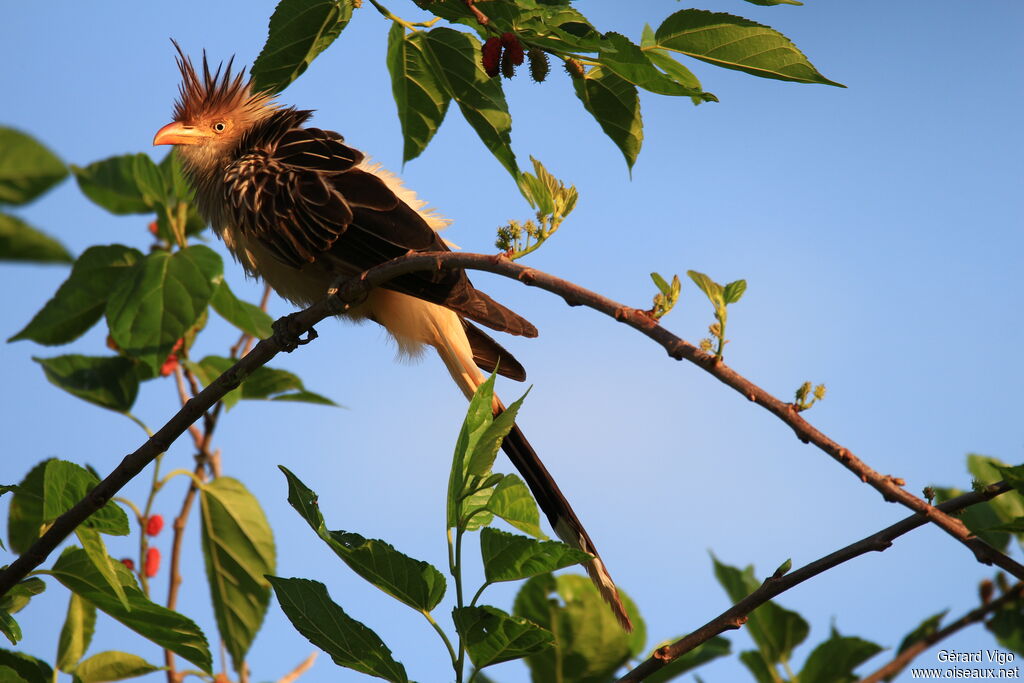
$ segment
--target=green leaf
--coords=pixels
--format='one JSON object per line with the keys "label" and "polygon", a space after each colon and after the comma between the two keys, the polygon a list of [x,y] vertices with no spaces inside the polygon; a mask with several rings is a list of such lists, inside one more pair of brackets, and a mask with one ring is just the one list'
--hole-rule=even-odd
{"label": "green leaf", "polygon": [[860,679],[853,671],[884,648],[876,644],[856,637],[841,635],[833,628],[830,638],[817,646],[808,657],[799,675],[799,682],[804,683],[849,683]]}
{"label": "green leaf", "polygon": [[92,201],[108,211],[117,215],[151,213],[155,206],[151,197],[147,197],[140,188],[136,176],[136,167],[146,164],[137,157],[144,157],[149,160],[146,154],[116,156],[95,162],[85,167],[71,166],[81,191]]}
{"label": "green leaf", "polygon": [[[492,374],[475,392],[471,400],[455,446],[452,468],[450,474],[447,501],[447,528],[457,528],[462,522],[462,514],[471,510],[470,501],[462,501],[468,490],[468,470],[469,458],[477,442],[493,421],[493,391],[495,375]],[[478,496],[473,505],[483,505],[486,501],[486,496],[481,501]]]}
{"label": "green leaf", "polygon": [[99,321],[103,314],[108,296],[120,280],[143,256],[138,250],[123,245],[91,246],[75,262],[69,276],[54,295],[22,330],[8,339],[8,342],[27,339],[46,345],[65,344],[78,338]]}
{"label": "green leaf", "polygon": [[647,53],[625,36],[614,32],[605,33],[601,46],[600,59],[602,67],[636,86],[658,94],[670,96],[689,96],[700,95],[699,83],[696,88],[684,86],[657,69],[649,58]]}
{"label": "green leaf", "polygon": [[[810,625],[797,613],[783,608],[772,602],[767,602],[750,613],[746,627],[769,665],[790,658],[793,649],[807,638]],[[720,562],[712,555],[716,578],[725,590],[732,602],[738,602],[758,588],[762,583],[755,578],[752,565],[740,570]]]}
{"label": "green leaf", "polygon": [[251,69],[254,91],[266,91],[277,93],[283,90],[306,70],[313,60],[337,38],[350,20],[353,9],[353,0],[280,0],[270,20],[267,41]]}
{"label": "green leaf", "polygon": [[[100,481],[98,477],[79,465],[61,460],[53,459],[46,462],[43,493],[44,497],[43,522],[51,522],[83,499]],[[117,503],[111,500],[85,520],[80,526],[113,535],[126,535],[130,533],[128,516]]]}
{"label": "green leaf", "polygon": [[1010,467],[998,465],[992,462],[992,466],[1000,473],[1007,483],[1019,492],[1024,492],[1024,465]]}
{"label": "green leaf", "polygon": [[444,119],[451,97],[439,81],[428,54],[427,40],[423,32],[417,32],[407,35],[402,24],[394,22],[388,36],[387,64],[391,78],[392,89],[403,134],[403,163],[418,157],[429,143]]}
{"label": "green leaf", "polygon": [[483,528],[480,538],[481,552],[487,583],[524,579],[573,565],[585,563],[592,559],[589,554],[560,542],[552,541],[542,541],[490,528]]}
{"label": "green leaf", "polygon": [[693,282],[703,291],[714,306],[716,310],[722,308],[726,305],[725,295],[723,287],[706,275],[697,271],[689,270],[686,272]]}
{"label": "green leaf", "polygon": [[167,204],[167,183],[163,177],[161,171],[148,155],[138,154],[133,158],[132,171],[136,186],[146,205],[153,208]]}
{"label": "green leaf", "polygon": [[631,170],[640,151],[643,139],[643,127],[638,94],[635,86],[617,75],[601,67],[593,67],[583,77],[572,79],[577,97],[582,101],[585,108],[596,120],[606,134],[620,149]]}
{"label": "green leaf", "polygon": [[44,193],[67,176],[67,170],[63,162],[47,148],[30,136],[11,128],[0,126],[0,204],[22,205],[27,203]]}
{"label": "green leaf", "polygon": [[470,34],[446,28],[431,29],[423,38],[417,38],[430,60],[432,69],[437,76],[437,83],[445,94],[456,102],[465,118],[484,144],[513,177],[518,179],[519,171],[511,145],[511,119],[503,91],[498,81],[487,76],[481,64],[479,41]]}
{"label": "green leaf", "polygon": [[75,671],[76,683],[103,683],[141,676],[161,669],[136,655],[117,651],[104,651],[88,658],[80,663]]}
{"label": "green leaf", "polygon": [[676,12],[665,19],[654,35],[658,46],[690,56],[720,67],[737,70],[760,77],[796,82],[826,84],[841,87],[846,87],[821,75],[802,52],[785,36],[769,27],[738,16],[695,9],[685,9]]}
{"label": "green leaf", "polygon": [[[1008,525],[1014,526],[1013,519],[1003,524],[1002,517],[993,504],[1002,498],[1017,496],[1016,492],[1010,491],[990,501],[973,505],[961,511],[958,516],[971,532],[1000,551],[1005,551],[1010,541],[1010,528],[1003,528]],[[964,491],[954,488],[947,488],[934,486],[936,504],[962,495]],[[1000,505],[1005,506],[1009,503],[1005,501]],[[1015,504],[1009,501],[1010,506]]]}
{"label": "green leaf", "polygon": [[[242,384],[240,388],[230,391],[222,400],[229,409],[242,399],[255,400],[284,400],[299,401],[323,405],[338,406],[335,402],[318,394],[306,390],[301,379],[292,373],[263,366],[254,371]],[[197,363],[189,363],[188,367],[194,371],[204,386],[209,385],[238,361],[229,358],[218,356],[207,356]]]}
{"label": "green leaf", "polygon": [[[722,637],[716,636],[686,653],[644,679],[646,683],[662,683],[676,678],[714,659],[728,655],[731,651],[730,642]],[[666,641],[653,648],[655,650],[674,641]]]}
{"label": "green leaf", "polygon": [[[10,667],[0,665],[0,679],[6,683],[29,683],[25,678],[21,677],[19,673]],[[0,622],[4,620],[4,615],[0,615]],[[2,627],[3,623],[0,623],[0,627]]]}
{"label": "green leaf", "polygon": [[172,148],[158,164],[161,177],[165,184],[165,194],[170,204],[181,202],[191,203],[194,199],[194,191],[184,172],[179,154]]}
{"label": "green leaf", "polygon": [[46,465],[51,460],[45,460],[35,465],[18,485],[11,500],[8,512],[8,538],[12,553],[24,554],[39,537],[43,521],[43,496]]}
{"label": "green leaf", "polygon": [[514,613],[556,634],[563,634],[556,640],[554,647],[528,657],[527,662],[534,680],[561,680],[576,683],[605,683],[641,646],[646,636],[644,623],[631,600],[619,591],[636,629],[632,635],[624,632],[590,580],[585,576],[543,574],[528,580],[515,598]]}
{"label": "green leaf", "polygon": [[227,321],[241,330],[259,339],[269,338],[273,333],[272,326],[273,319],[259,307],[250,303],[238,299],[231,290],[226,281],[221,280],[212,297],[210,302],[215,311]]}
{"label": "green leaf", "polygon": [[652,272],[650,275],[651,279],[661,292],[663,294],[667,297],[672,295],[672,289],[668,283],[658,272]]}
{"label": "green leaf", "polygon": [[[16,652],[0,649],[0,667],[12,670],[22,679],[28,683],[51,683],[53,678],[53,671],[48,663],[21,652]],[[1,674],[4,669],[0,669]]]}
{"label": "green leaf", "polygon": [[72,354],[49,358],[32,357],[42,368],[47,378],[52,384],[77,397],[99,406],[119,412],[128,412],[134,403],[138,392],[139,377],[135,363],[131,359],[119,356],[107,357],[84,356]]}
{"label": "green leaf", "polygon": [[238,480],[228,477],[219,477],[200,488],[202,546],[213,607],[220,635],[237,672],[243,664],[245,657],[265,617],[270,597],[270,588],[264,576],[275,572],[275,545],[271,529],[259,502]]}
{"label": "green leaf", "polygon": [[946,609],[925,619],[912,631],[905,636],[897,651],[898,655],[917,642],[934,634],[940,627],[942,620],[950,610]]}
{"label": "green leaf", "polygon": [[335,407],[343,407],[332,400],[319,394],[304,390],[281,394],[272,397],[268,400],[300,402]]}
{"label": "green leaf", "polygon": [[306,579],[268,576],[282,609],[295,628],[312,643],[329,654],[336,664],[389,681],[404,683],[408,681],[404,667],[393,659],[390,650],[372,630],[347,615],[342,608],[332,601],[326,587],[321,583]]}
{"label": "green leaf", "polygon": [[46,586],[44,582],[37,577],[31,577],[17,583],[4,595],[0,599],[0,610],[12,615],[22,610],[29,602],[33,596],[40,594],[45,591]]}
{"label": "green leaf", "polygon": [[1018,600],[1009,602],[1000,608],[985,624],[986,628],[993,634],[1000,645],[1024,656],[1024,614],[1021,609],[1021,604]]}
{"label": "green leaf", "polygon": [[359,534],[327,530],[324,520],[316,503],[317,495],[285,467],[279,466],[288,481],[288,501],[325,543],[357,574],[383,591],[414,609],[429,612],[439,603],[445,593],[446,583],[443,575],[433,566],[400,553],[384,541],[363,538]]}
{"label": "green leaf", "polygon": [[552,633],[520,617],[513,617],[498,609],[487,606],[472,606],[453,609],[454,622],[467,648],[470,659],[477,669],[539,653],[551,647],[555,637]]}
{"label": "green leaf", "polygon": [[541,530],[539,524],[539,514],[537,505],[525,483],[517,475],[509,474],[500,481],[486,502],[486,508],[495,515],[503,519],[514,527],[538,539],[548,538]]}
{"label": "green leaf", "polygon": [[739,301],[746,290],[747,286],[746,281],[741,279],[727,284],[724,288],[723,293],[723,299],[726,304],[731,304]]}
{"label": "green leaf", "polygon": [[[974,480],[983,485],[994,483],[1008,476],[1008,483],[1016,489],[997,497],[985,503],[971,507],[963,511],[961,518],[971,531],[991,543],[984,529],[995,526],[999,523],[1007,524],[1024,515],[1024,498],[1016,487],[1015,477],[1020,477],[1018,468],[1008,468],[1007,464],[997,459],[976,454],[970,454],[967,458],[967,467]],[[1005,549],[1006,541],[999,545],[993,543],[997,548]],[[984,523],[992,518],[994,513],[995,520],[990,523]],[[1017,535],[1018,540],[1024,539],[1023,535]],[[998,532],[992,535],[998,540]],[[979,524],[985,524],[978,530]],[[1008,540],[1005,534],[1002,538]]]}
{"label": "green leaf", "polygon": [[526,393],[494,418],[477,440],[469,456],[467,464],[467,472],[472,475],[483,477],[489,474],[501,444],[514,425],[517,414],[526,396]]}
{"label": "green leaf", "polygon": [[73,673],[79,662],[88,648],[95,630],[96,610],[94,606],[75,593],[71,593],[66,618],[60,633],[56,664],[59,669],[67,673]]}
{"label": "green leaf", "polygon": [[60,242],[12,215],[0,212],[0,260],[22,262],[61,263],[71,263],[74,259]]}
{"label": "green leaf", "polygon": [[121,564],[109,556],[102,538],[98,531],[80,526],[74,530],[81,545],[96,574],[105,584],[104,588],[112,592],[120,603],[121,608],[127,612],[131,612],[131,605],[120,579],[117,566]]}
{"label": "green leaf", "polygon": [[116,573],[131,606],[130,612],[122,606],[112,589],[107,586],[83,550],[75,547],[67,547],[49,573],[59,580],[62,584],[129,628],[162,647],[170,650],[207,672],[212,672],[212,663],[207,641],[201,630],[192,621],[180,614],[151,602],[139,589],[131,572],[120,563],[114,562]]}
{"label": "green leaf", "polygon": [[766,662],[765,657],[762,652],[754,650],[740,652],[738,659],[747,667],[757,683],[778,683],[779,677],[774,668]]}
{"label": "green leaf", "polygon": [[112,337],[124,353],[142,360],[155,374],[174,346],[200,318],[221,281],[223,265],[220,256],[206,246],[194,245],[173,253],[159,251],[148,254],[120,281],[107,302],[106,315]]}

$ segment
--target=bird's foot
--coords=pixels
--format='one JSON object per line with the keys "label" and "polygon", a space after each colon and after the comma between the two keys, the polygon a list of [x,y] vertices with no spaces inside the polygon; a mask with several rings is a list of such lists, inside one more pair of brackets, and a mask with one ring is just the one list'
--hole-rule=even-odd
{"label": "bird's foot", "polygon": [[302,337],[302,330],[297,328],[295,322],[298,314],[294,313],[285,316],[273,322],[272,327],[274,332],[273,337],[283,351],[290,353],[300,346],[307,344],[318,337],[315,328],[311,327],[306,331],[306,336]]}

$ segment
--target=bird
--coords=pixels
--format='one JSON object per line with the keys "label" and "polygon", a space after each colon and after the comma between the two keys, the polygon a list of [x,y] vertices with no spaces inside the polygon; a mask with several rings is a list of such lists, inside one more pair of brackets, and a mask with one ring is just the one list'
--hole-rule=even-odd
{"label": "bird", "polygon": [[[232,74],[233,58],[211,70],[204,50],[201,74],[175,41],[181,80],[171,122],[158,130],[153,145],[172,145],[195,192],[195,205],[248,275],[261,278],[285,299],[302,308],[323,299],[332,283],[408,253],[450,251],[438,232],[449,223],[429,208],[395,176],[346,143],[341,134],[307,125],[314,112],[280,104],[274,93],[256,88],[241,69]],[[392,336],[401,354],[416,356],[426,347],[434,348],[461,391],[471,399],[488,371],[522,382],[527,375],[522,365],[478,325],[515,336],[536,337],[538,333],[533,324],[474,287],[463,269],[404,274],[369,292],[365,300],[343,314],[353,320],[376,322]],[[616,586],[587,531],[518,425],[514,425],[500,445],[526,482],[557,536],[564,542],[593,556],[585,569],[625,631],[633,628]],[[493,410],[496,416],[505,408],[495,396]]]}

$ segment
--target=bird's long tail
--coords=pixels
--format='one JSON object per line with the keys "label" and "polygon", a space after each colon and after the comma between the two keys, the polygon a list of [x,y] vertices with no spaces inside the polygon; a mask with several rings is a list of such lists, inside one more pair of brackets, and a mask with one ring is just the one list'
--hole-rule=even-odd
{"label": "bird's long tail", "polygon": [[[584,566],[590,577],[624,629],[630,632],[633,628],[615,584],[587,532],[553,478],[519,427],[515,424],[502,443],[502,449],[522,476],[558,537],[567,544],[591,554],[594,558]],[[431,312],[437,337],[428,343],[434,346],[454,379],[467,398],[471,398],[476,390],[486,379],[474,361],[473,353],[461,320],[454,312],[432,305]],[[496,396],[493,408],[496,415],[505,408]]]}

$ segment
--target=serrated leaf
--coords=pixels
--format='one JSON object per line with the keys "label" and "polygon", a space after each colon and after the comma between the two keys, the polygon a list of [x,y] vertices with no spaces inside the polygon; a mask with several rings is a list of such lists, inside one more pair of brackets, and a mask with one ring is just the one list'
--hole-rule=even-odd
{"label": "serrated leaf", "polygon": [[159,251],[148,254],[120,281],[107,302],[106,315],[112,338],[125,354],[138,358],[156,374],[173,347],[201,317],[221,280],[223,265],[220,256],[204,245],[194,245],[173,253]]}
{"label": "serrated leaf", "polygon": [[697,271],[689,270],[686,272],[691,279],[705,294],[714,306],[717,309],[725,306],[725,297],[723,288],[708,276]]}
{"label": "serrated leaf", "polygon": [[592,558],[589,554],[557,541],[542,541],[485,527],[481,532],[480,539],[481,552],[486,580],[490,583],[523,579],[553,571],[576,564],[586,563]]}
{"label": "serrated leaf", "polygon": [[576,575],[553,576],[545,573],[528,580],[515,598],[514,613],[553,633],[573,635],[557,639],[553,647],[526,658],[534,681],[562,680],[577,683],[604,683],[641,648],[646,637],[644,623],[631,599],[619,591],[635,628],[634,634],[626,634],[604,602],[594,585],[587,577]]}
{"label": "serrated leaf", "polygon": [[745,292],[747,287],[746,281],[741,279],[727,284],[724,288],[723,293],[723,299],[726,304],[731,304],[739,301],[742,296]]}
{"label": "serrated leaf", "polygon": [[265,617],[270,597],[270,588],[264,577],[275,572],[275,546],[272,531],[258,500],[236,479],[222,476],[200,487],[201,541],[213,608],[219,633],[237,672],[243,664],[245,657]]}
{"label": "serrated leaf", "polygon": [[212,672],[212,661],[207,641],[201,630],[192,621],[180,614],[151,602],[139,589],[131,572],[120,563],[114,562],[116,573],[131,606],[130,611],[124,609],[111,589],[107,586],[82,549],[71,547],[65,549],[49,573],[65,586],[129,628],[164,648],[169,649],[208,673]]}
{"label": "serrated leaf", "polygon": [[295,628],[312,643],[329,654],[336,664],[380,678],[401,683],[406,683],[408,679],[403,665],[394,660],[389,649],[375,632],[346,614],[342,608],[332,601],[324,585],[313,580],[268,576],[282,609]]}
{"label": "serrated leaf", "polygon": [[737,70],[759,77],[807,83],[815,83],[846,87],[821,75],[806,57],[787,37],[771,28],[738,16],[695,9],[685,9],[676,12],[665,19],[655,34],[657,45],[721,67]]}
{"label": "serrated leaf", "polygon": [[59,638],[56,664],[59,669],[67,673],[73,673],[79,662],[88,648],[95,630],[96,609],[93,605],[75,593],[71,593],[66,617]]}
{"label": "serrated leaf", "polygon": [[529,391],[510,405],[493,419],[477,440],[469,455],[467,466],[467,472],[472,475],[481,476],[488,475],[503,441],[514,426],[518,412]]}
{"label": "serrated leaf", "polygon": [[631,170],[641,149],[643,138],[643,127],[638,94],[635,86],[616,75],[599,67],[591,68],[583,77],[572,79],[577,97],[583,102],[585,108],[595,119],[609,138],[618,146]]}
{"label": "serrated leaf", "polygon": [[47,378],[52,384],[77,397],[99,406],[119,412],[128,412],[133,405],[138,392],[139,377],[136,366],[130,359],[118,356],[106,357],[99,357],[72,354],[49,358],[33,357],[33,360],[41,365]]}
{"label": "serrated leaf", "polygon": [[15,216],[0,212],[0,260],[19,262],[54,263],[70,263],[75,259],[58,240],[38,230]]}
{"label": "serrated leaf", "polygon": [[277,5],[270,19],[267,42],[251,68],[254,91],[266,91],[277,93],[283,90],[306,70],[313,60],[335,40],[350,20],[353,8],[353,0],[281,0]]}
{"label": "serrated leaf", "polygon": [[552,633],[523,618],[513,617],[496,608],[487,606],[472,606],[453,609],[453,619],[467,649],[471,661],[477,669],[539,653],[549,648],[555,639]]}
{"label": "serrated leaf", "polygon": [[387,64],[391,78],[392,90],[403,135],[403,163],[418,157],[428,145],[444,119],[451,97],[440,82],[431,62],[425,34],[419,31],[406,35],[405,28],[395,21],[388,35]]}
{"label": "serrated leaf", "polygon": [[[766,602],[751,613],[748,619],[747,628],[762,654],[770,665],[789,658],[794,648],[805,640],[809,631],[809,624],[797,613],[783,608],[773,602]],[[720,562],[712,555],[715,576],[726,592],[732,602],[738,602],[761,586],[761,581],[755,578],[752,565],[740,570]]]}
{"label": "serrated leaf", "polygon": [[99,533],[95,530],[80,526],[74,530],[85,554],[91,563],[96,575],[105,582],[105,586],[118,600],[122,609],[130,612],[131,608],[127,595],[120,581],[116,567],[119,563],[108,555],[105,545]]}
{"label": "serrated leaf", "polygon": [[25,553],[28,549],[40,536],[43,523],[43,497],[45,470],[49,459],[35,465],[26,475],[18,485],[10,502],[8,513],[8,524],[7,529],[9,542],[12,552],[20,554]]}
{"label": "serrated leaf", "polygon": [[266,339],[272,335],[272,318],[258,306],[238,299],[231,290],[226,281],[222,280],[215,290],[210,302],[215,311],[222,317],[234,326],[258,339]]}
{"label": "serrated leaf", "polygon": [[67,343],[81,336],[102,317],[108,296],[123,275],[142,258],[142,253],[130,247],[116,244],[90,247],[75,261],[69,276],[53,296],[23,329],[8,339],[9,342],[26,339],[45,345],[54,345]]}
{"label": "serrated leaf", "polygon": [[507,474],[499,483],[486,501],[486,509],[507,522],[514,527],[538,539],[548,538],[540,529],[538,508],[528,488],[520,478],[513,474]]}
{"label": "serrated leaf", "polygon": [[[43,483],[43,522],[51,522],[83,499],[100,481],[97,476],[77,464],[61,460],[53,459],[46,462]],[[115,535],[128,535],[130,531],[127,514],[117,503],[111,500],[85,520],[80,526],[100,532]]]}
{"label": "serrated leaf", "polygon": [[817,646],[808,657],[799,675],[800,683],[850,683],[860,678],[853,671],[884,648],[876,644],[853,636],[842,636],[833,629],[830,638]]}
{"label": "serrated leaf", "polygon": [[103,683],[137,677],[156,671],[162,668],[151,664],[144,659],[134,654],[116,651],[105,651],[96,654],[81,662],[75,671],[76,683]]}
{"label": "serrated leaf", "polygon": [[[645,683],[662,683],[675,679],[683,674],[701,666],[714,659],[728,655],[731,651],[730,641],[720,636],[716,636],[707,641],[669,663],[657,671],[645,677]],[[653,649],[655,650],[674,641],[669,640],[658,645]]]}
{"label": "serrated leaf", "polygon": [[65,178],[68,172],[63,162],[47,148],[29,135],[8,127],[0,126],[0,204],[22,205],[27,203],[44,193]]}
{"label": "serrated leaf", "polygon": [[0,598],[0,611],[13,615],[22,610],[34,596],[40,594],[45,591],[46,586],[44,582],[37,577],[31,577],[18,582],[10,590]]}
{"label": "serrated leaf", "polygon": [[457,103],[462,114],[484,144],[513,177],[518,179],[519,171],[511,145],[511,120],[504,94],[498,81],[487,76],[482,67],[480,57],[480,43],[473,35],[447,28],[436,28],[431,30],[422,38],[417,38],[428,57],[442,91]]}
{"label": "serrated leaf", "polygon": [[139,188],[135,173],[136,165],[146,163],[137,159],[146,155],[139,154],[117,156],[92,163],[85,167],[71,166],[80,189],[90,200],[110,212],[119,215],[149,213],[155,209],[152,199],[148,199]]}
{"label": "serrated leaf", "polygon": [[0,649],[0,666],[13,671],[27,683],[51,683],[53,678],[53,671],[49,664],[43,661],[22,652],[16,652]]}
{"label": "serrated leaf", "polygon": [[[480,437],[493,422],[493,391],[495,375],[492,375],[478,387],[470,401],[466,416],[457,439],[450,473],[447,500],[447,528],[457,528],[462,522],[462,517],[471,510],[469,501],[464,501],[463,497],[467,491],[468,465],[470,455]],[[486,500],[476,496],[472,506],[482,505]]]}
{"label": "serrated leaf", "polygon": [[325,543],[357,574],[386,593],[415,609],[429,612],[439,603],[445,593],[446,583],[443,575],[434,567],[428,563],[414,559],[396,550],[388,543],[374,539],[366,539],[358,534],[341,531],[329,531],[316,503],[317,495],[286,467],[279,466],[288,481],[288,501]]}
{"label": "serrated leaf", "polygon": [[604,34],[599,57],[602,67],[636,86],[657,94],[669,96],[692,96],[700,94],[700,88],[687,87],[677,82],[655,67],[646,52],[623,35],[612,32]]}

